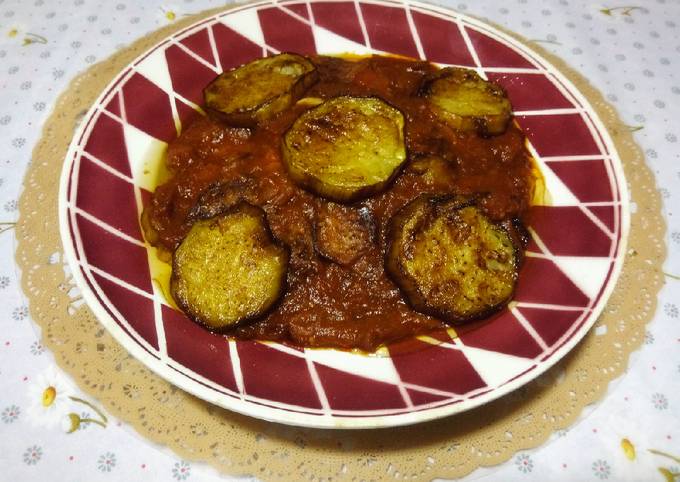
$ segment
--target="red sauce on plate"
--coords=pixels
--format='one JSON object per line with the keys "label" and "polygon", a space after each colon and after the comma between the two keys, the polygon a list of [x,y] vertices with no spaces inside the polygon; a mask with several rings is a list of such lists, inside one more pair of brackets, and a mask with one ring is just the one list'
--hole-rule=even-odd
{"label": "red sauce on plate", "polygon": [[[148,241],[170,253],[176,248],[191,227],[187,217],[200,195],[216,183],[231,185],[248,201],[264,208],[273,234],[291,248],[287,290],[280,303],[264,318],[233,330],[230,335],[242,339],[276,340],[301,346],[355,348],[371,351],[381,344],[446,327],[442,321],[413,311],[384,271],[385,231],[389,220],[396,211],[421,193],[479,195],[479,204],[487,215],[497,221],[521,218],[526,214],[533,192],[534,176],[523,133],[512,123],[504,134],[488,138],[452,130],[436,120],[424,99],[415,95],[426,77],[438,69],[429,63],[386,57],[374,57],[355,60],[320,56],[311,58],[318,68],[320,80],[306,93],[306,97],[331,98],[339,95],[378,96],[399,109],[406,117],[406,140],[409,162],[387,191],[351,205],[369,216],[374,240],[350,265],[339,265],[321,255],[315,247],[315,225],[318,213],[328,202],[295,185],[288,177],[281,159],[280,145],[282,136],[298,116],[310,106],[298,103],[252,130],[231,127],[207,117],[197,118],[169,147],[166,163],[172,177],[156,189],[146,213],[146,230]],[[413,162],[423,156],[436,156],[447,161],[435,175],[422,175]]]}

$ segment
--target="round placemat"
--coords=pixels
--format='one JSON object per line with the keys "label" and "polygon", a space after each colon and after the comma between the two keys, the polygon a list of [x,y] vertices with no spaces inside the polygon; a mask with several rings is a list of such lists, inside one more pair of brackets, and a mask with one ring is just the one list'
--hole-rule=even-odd
{"label": "round placemat", "polygon": [[536,380],[495,402],[456,416],[407,427],[362,431],[319,430],[290,427],[250,418],[210,405],[169,384],[133,358],[113,339],[81,301],[63,259],[57,216],[58,184],[56,178],[78,121],[111,79],[133,59],[164,38],[220,10],[216,9],[189,17],[150,34],[78,76],[58,100],[34,150],[19,205],[17,261],[23,272],[22,281],[33,319],[40,325],[44,344],[52,350],[59,365],[70,374],[81,389],[99,400],[111,413],[133,426],[142,436],[170,448],[186,459],[207,462],[225,473],[251,475],[267,480],[334,479],[397,479],[424,480],[461,477],[478,467],[499,464],[519,450],[534,447],[545,441],[553,431],[568,427],[588,404],[595,402],[605,393],[609,382],[624,372],[629,354],[642,344],[645,324],[654,316],[657,293],[663,283],[661,265],[665,257],[664,235],[665,227],[653,177],[638,146],[616,112],[586,80],[560,60],[533,43],[529,46],[556,66],[584,94],[610,132],[622,160],[634,205],[628,249],[619,282],[596,326],[566,358]]}

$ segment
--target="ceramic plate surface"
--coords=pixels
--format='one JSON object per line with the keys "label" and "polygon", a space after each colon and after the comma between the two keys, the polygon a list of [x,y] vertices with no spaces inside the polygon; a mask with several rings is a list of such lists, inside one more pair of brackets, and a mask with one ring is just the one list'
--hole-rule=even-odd
{"label": "ceramic plate surface", "polygon": [[[268,420],[314,427],[382,427],[414,423],[465,411],[516,389],[552,366],[584,336],[599,315],[620,271],[629,221],[628,199],[620,160],[604,127],[586,100],[564,76],[538,55],[487,24],[451,11],[421,3],[358,0],[311,2],[289,1],[255,3],[206,19],[161,42],[121,72],[86,115],[69,149],[61,179],[60,224],[67,259],[88,305],[117,340],[148,367],[182,389],[222,407]],[[452,339],[444,332],[411,343],[419,348],[402,354],[393,348],[390,356],[368,356],[330,350],[303,350],[272,343],[232,341],[205,331],[169,306],[155,278],[159,269],[143,239],[138,219],[154,185],[154,164],[185,124],[198,114],[202,88],[220,72],[265,55],[286,51],[300,53],[393,53],[450,65],[469,67],[505,87],[545,179],[550,201],[536,208],[530,228],[532,238],[512,305],[488,321]]]}

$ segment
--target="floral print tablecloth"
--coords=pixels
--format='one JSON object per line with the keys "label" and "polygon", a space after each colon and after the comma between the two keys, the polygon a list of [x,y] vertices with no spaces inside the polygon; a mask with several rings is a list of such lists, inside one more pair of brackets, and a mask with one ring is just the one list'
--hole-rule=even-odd
{"label": "floral print tablecloth", "polygon": [[[0,481],[190,480],[195,481],[233,480],[204,465],[187,462],[139,437],[133,430],[104,412],[95,400],[79,392],[40,343],[38,329],[30,319],[14,257],[14,228],[22,180],[41,127],[59,94],[77,73],[133,40],[184,15],[219,5],[207,0],[162,1],[0,0]],[[514,481],[581,480],[680,481],[680,213],[680,142],[680,1],[608,2],[517,0],[478,2],[464,0],[439,3],[498,23],[544,46],[586,75],[616,108],[645,151],[664,201],[669,255],[664,268],[667,283],[660,295],[658,313],[648,327],[643,348],[632,355],[626,375],[611,384],[607,395],[599,404],[586,410],[577,424],[552,436],[549,442],[535,450],[519,453],[501,466],[477,470],[466,479]]]}

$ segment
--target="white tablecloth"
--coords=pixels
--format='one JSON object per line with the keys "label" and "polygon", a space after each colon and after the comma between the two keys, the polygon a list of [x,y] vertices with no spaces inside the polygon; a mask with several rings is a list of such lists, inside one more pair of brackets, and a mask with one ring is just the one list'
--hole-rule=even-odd
{"label": "white tablecloth", "polygon": [[[169,3],[160,1],[0,0],[0,226],[0,462],[0,481],[190,480],[195,481],[233,480],[204,465],[182,461],[166,449],[156,447],[113,418],[105,428],[94,422],[81,422],[79,431],[66,435],[61,423],[64,417],[46,416],[37,408],[44,388],[53,382],[79,396],[71,382],[58,370],[50,353],[40,346],[37,326],[30,320],[14,260],[15,240],[12,223],[18,217],[17,202],[34,144],[57,96],[77,73],[114,52],[120,47],[182,15],[217,6],[218,2],[199,0]],[[639,127],[634,136],[644,149],[664,200],[669,253],[664,272],[680,276],[680,142],[680,2],[670,0],[640,1],[635,8],[616,0],[602,4],[573,0],[507,0],[463,3],[450,0],[442,4],[494,21],[528,38],[536,40],[584,74],[617,107],[626,125]],[[680,472],[680,461],[650,452],[650,448],[680,457],[680,279],[669,276],[660,294],[658,311],[648,329],[642,349],[631,357],[626,375],[611,384],[604,400],[587,410],[578,423],[537,449],[517,454],[502,466],[475,471],[466,478],[503,481],[594,480],[664,481],[660,467],[672,473]],[[75,412],[83,419],[101,419],[94,409],[82,402],[71,402],[66,412]],[[636,449],[636,458],[630,461],[621,445],[624,438]]]}

